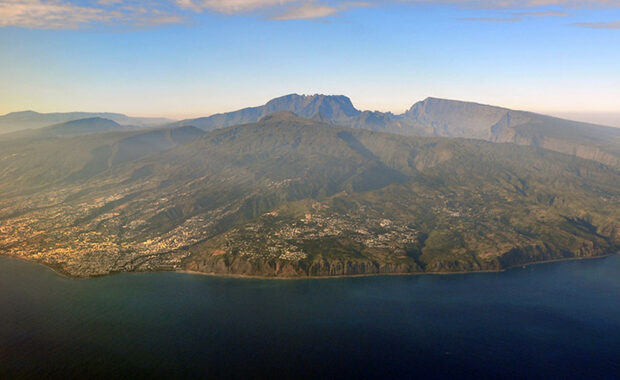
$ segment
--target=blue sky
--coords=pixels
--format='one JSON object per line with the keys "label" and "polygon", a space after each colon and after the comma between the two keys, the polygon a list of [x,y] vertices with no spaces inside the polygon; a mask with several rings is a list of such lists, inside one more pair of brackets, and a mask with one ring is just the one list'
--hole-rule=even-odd
{"label": "blue sky", "polygon": [[120,0],[79,1],[0,0],[0,114],[27,109],[43,112],[66,111],[110,111],[142,116],[193,117],[262,104],[271,98],[289,93],[346,94],[358,108],[398,112],[429,96],[466,100],[549,113],[620,114],[620,1],[505,0],[499,1],[405,1],[340,2],[296,0],[166,0],[147,2]]}

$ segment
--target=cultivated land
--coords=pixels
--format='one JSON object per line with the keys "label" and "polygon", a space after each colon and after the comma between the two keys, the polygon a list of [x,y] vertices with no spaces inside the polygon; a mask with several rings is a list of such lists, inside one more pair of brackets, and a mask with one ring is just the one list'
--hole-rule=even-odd
{"label": "cultivated land", "polygon": [[[185,270],[216,274],[276,277],[326,276],[384,273],[416,273],[497,270],[515,265],[557,259],[600,256],[620,251],[620,172],[614,162],[580,158],[577,151],[567,155],[538,147],[471,139],[404,135],[335,125],[333,121],[300,118],[288,111],[263,116],[261,121],[207,131],[189,125],[139,131],[94,117],[33,131],[0,135],[0,253],[42,263],[71,276],[94,276],[126,271]],[[580,139],[581,129],[567,134],[581,146],[601,151],[605,135],[611,133],[604,146],[611,156],[618,155],[612,133],[602,127],[603,137],[595,129],[588,139]],[[549,129],[560,128],[554,118],[548,127],[527,127],[540,139],[551,139]]]}

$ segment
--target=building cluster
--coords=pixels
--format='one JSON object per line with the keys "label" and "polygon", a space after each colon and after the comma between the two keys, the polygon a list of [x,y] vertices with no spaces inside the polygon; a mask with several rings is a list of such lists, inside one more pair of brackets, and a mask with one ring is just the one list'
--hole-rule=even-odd
{"label": "building cluster", "polygon": [[238,255],[247,259],[260,259],[264,260],[277,259],[296,261],[304,259],[310,254],[307,247],[313,246],[312,242],[319,242],[329,239],[345,239],[365,248],[376,248],[385,250],[402,252],[403,247],[409,244],[417,242],[418,233],[413,226],[381,216],[373,217],[360,212],[344,215],[333,212],[326,208],[315,208],[312,212],[306,213],[301,219],[293,219],[286,217],[282,217],[273,212],[265,214],[256,220],[227,233],[223,249],[227,254]]}

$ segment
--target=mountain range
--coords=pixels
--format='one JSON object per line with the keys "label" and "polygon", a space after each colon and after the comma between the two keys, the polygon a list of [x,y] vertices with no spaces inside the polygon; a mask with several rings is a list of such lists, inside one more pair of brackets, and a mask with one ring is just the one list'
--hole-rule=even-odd
{"label": "mountain range", "polygon": [[239,124],[256,122],[266,115],[276,112],[289,111],[301,117],[346,127],[388,132],[408,136],[456,137],[480,139],[495,142],[506,142],[540,147],[597,161],[615,167],[620,167],[620,128],[607,127],[568,120],[527,112],[469,102],[432,98],[416,103],[403,114],[397,115],[390,113],[357,110],[346,96],[306,95],[291,94],[271,100],[263,106],[247,108],[232,112],[176,122],[172,126],[191,125],[207,131]]}
{"label": "mountain range", "polygon": [[[294,97],[293,110],[276,111],[287,104],[287,96],[271,104],[268,112],[260,108],[230,116],[238,125],[226,126],[186,121],[151,130],[123,128],[117,123],[92,118],[39,129],[30,135],[2,135],[0,146],[0,253],[45,264],[71,276],[95,276],[127,271],[174,270],[216,274],[276,277],[324,276],[383,273],[423,273],[495,270],[546,260],[597,256],[619,252],[620,240],[620,170],[611,163],[582,158],[578,152],[560,153],[541,146],[539,138],[547,139],[552,130],[575,125],[564,134],[588,149],[602,149],[605,132],[610,156],[618,156],[613,130],[595,126],[592,134],[579,135],[585,125],[532,114],[529,123],[519,119],[521,112],[458,102],[429,100],[405,113],[429,127],[426,133],[479,134],[477,138],[421,136],[395,132],[398,124],[382,123],[376,129],[344,124],[345,120],[371,120],[352,106],[346,97]],[[538,143],[527,146],[490,139],[494,129],[510,128],[536,137]],[[480,125],[484,123],[492,128],[486,138]],[[401,116],[382,114],[384,118],[405,119]],[[242,121],[252,113],[253,122]]]}
{"label": "mountain range", "polygon": [[300,117],[339,126],[387,132],[407,136],[457,137],[478,139],[494,142],[505,142],[535,146],[600,162],[620,169],[620,129],[562,119],[524,111],[511,110],[506,108],[461,101],[433,98],[428,98],[415,104],[403,114],[398,115],[375,111],[359,111],[348,97],[340,95],[303,95],[291,94],[270,100],[264,105],[210,116],[173,122],[163,118],[135,118],[113,113],[85,113],[81,112],[40,114],[32,111],[17,112],[0,116],[0,134],[39,128],[81,119],[105,118],[131,129],[184,126],[193,126],[206,131],[240,124],[256,122],[265,116],[276,112],[289,111]]}

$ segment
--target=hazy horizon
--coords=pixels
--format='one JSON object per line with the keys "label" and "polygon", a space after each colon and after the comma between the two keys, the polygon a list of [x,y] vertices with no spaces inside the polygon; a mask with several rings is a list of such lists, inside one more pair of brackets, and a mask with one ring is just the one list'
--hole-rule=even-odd
{"label": "hazy horizon", "polygon": [[181,0],[156,2],[146,8],[134,0],[95,1],[85,0],[10,0],[0,3],[0,82],[0,114],[29,109],[44,112],[103,110],[133,115],[181,118],[203,116],[262,104],[275,97],[290,93],[346,94],[359,109],[401,112],[428,96],[477,102],[547,114],[596,114],[595,119],[618,125],[617,118],[604,119],[599,116],[620,111],[620,75],[616,63],[620,56],[620,1],[530,1],[512,0],[501,3],[477,0],[457,1],[381,1],[353,2],[290,0],[284,1],[262,0],[207,1]]}
{"label": "hazy horizon", "polygon": [[[43,111],[29,108],[11,111],[0,115],[3,116],[12,113],[32,111],[39,113],[71,113],[75,112],[94,113],[120,113],[132,117],[159,118],[169,119],[174,121],[211,116],[215,114],[230,112],[245,108],[259,106],[264,104],[271,99],[267,99],[263,103],[241,106],[237,108],[223,109],[219,111],[210,113],[180,114],[173,114],[169,115],[165,114],[128,114],[107,109],[86,110],[70,109],[65,110]],[[490,104],[488,105],[503,107],[516,110],[527,111],[576,121],[620,128],[620,112],[573,112],[539,111],[524,109],[518,109],[499,104]],[[363,111],[372,111],[391,112],[395,114],[400,114],[406,111],[409,107],[396,111],[387,109],[385,110],[359,107],[353,99],[351,99],[354,106]],[[462,99],[450,99],[455,100],[479,103],[474,101]],[[413,101],[411,105],[424,100],[424,99]],[[337,95],[335,94],[321,94],[324,95]],[[299,94],[302,95],[310,95],[308,94]]]}

